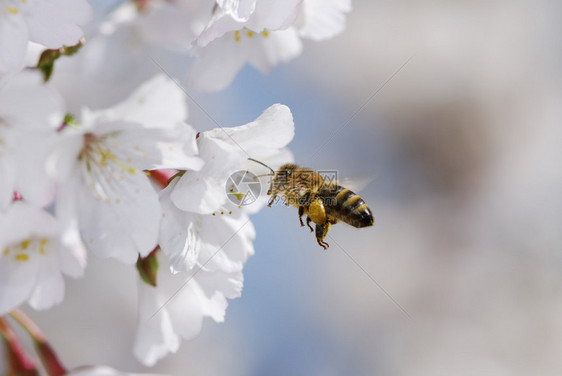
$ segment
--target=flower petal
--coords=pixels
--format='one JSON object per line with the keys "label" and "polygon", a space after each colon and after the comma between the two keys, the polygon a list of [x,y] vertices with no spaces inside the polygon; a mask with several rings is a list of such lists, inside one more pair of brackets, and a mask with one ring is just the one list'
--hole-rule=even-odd
{"label": "flower petal", "polygon": [[192,269],[196,263],[198,258],[200,248],[198,242],[198,238],[194,236],[195,228],[198,226],[196,222],[197,214],[184,211],[177,208],[170,198],[170,194],[177,183],[178,179],[174,179],[160,194],[160,202],[162,207],[163,217],[161,223],[159,241],[160,248],[169,259],[172,271],[186,271]]}
{"label": "flower petal", "polygon": [[36,281],[36,285],[28,301],[30,306],[37,310],[43,310],[51,308],[53,305],[58,304],[63,300],[65,291],[64,280],[60,272],[59,267],[57,254],[59,250],[51,249],[48,255],[42,255],[41,260],[41,265],[38,271],[38,275]]}
{"label": "flower petal", "polygon": [[170,128],[179,122],[186,121],[188,114],[187,105],[185,101],[185,95],[176,83],[167,77],[160,74],[144,83],[130,96],[122,102],[108,109],[97,111],[92,114],[98,122],[122,121],[141,124],[147,128]]}
{"label": "flower petal", "polygon": [[256,7],[256,0],[217,0],[217,4],[234,19],[239,22],[243,22],[248,20],[248,19],[254,11]]}
{"label": "flower petal", "polygon": [[102,177],[92,186],[87,186],[82,182],[76,192],[76,200],[81,204],[77,207],[80,230],[85,246],[101,257],[113,257],[123,262],[131,264],[137,261],[138,253],[143,257],[152,251],[157,243],[158,232],[161,215],[161,211],[157,195],[147,178],[140,170],[133,173],[126,175],[122,181],[110,178],[109,183]]}
{"label": "flower petal", "polygon": [[42,44],[49,48],[57,48],[63,45],[75,45],[83,35],[82,29],[77,25],[84,25],[92,18],[92,8],[86,0],[37,0],[30,3],[30,8],[27,14],[26,20],[30,31],[30,39],[35,42]]}
{"label": "flower petal", "polygon": [[29,39],[27,27],[22,16],[18,14],[18,15],[5,14],[0,20],[0,73],[17,70],[22,64],[27,48],[27,44]]}
{"label": "flower petal", "polygon": [[227,200],[225,189],[227,179],[229,175],[236,171],[236,169],[243,157],[242,152],[239,148],[221,140],[212,138],[202,133],[198,140],[200,157],[204,160],[205,164],[201,171],[188,171],[180,178],[171,194],[171,199],[177,207],[183,210],[204,214],[208,214],[218,209]]}
{"label": "flower petal", "polygon": [[292,113],[287,106],[279,104],[274,104],[267,109],[254,121],[244,125],[230,128],[218,129],[214,129],[206,133],[210,136],[232,144],[238,145],[249,153],[264,153],[285,147],[294,137],[294,125]]}
{"label": "flower petal", "polygon": [[162,302],[158,295],[158,289],[145,283],[139,278],[137,284],[139,288],[139,322],[133,351],[138,360],[147,366],[152,366],[160,359],[170,353],[174,353],[178,350],[180,343],[178,335],[174,331],[170,316],[166,308],[162,309]]}

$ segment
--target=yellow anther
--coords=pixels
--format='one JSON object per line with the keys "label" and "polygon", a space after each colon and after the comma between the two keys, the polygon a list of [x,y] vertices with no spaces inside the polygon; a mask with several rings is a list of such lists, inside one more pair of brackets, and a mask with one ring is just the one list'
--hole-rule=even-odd
{"label": "yellow anther", "polygon": [[248,32],[247,30],[247,35],[250,39],[251,38],[254,36],[254,32],[250,30]]}
{"label": "yellow anther", "polygon": [[22,250],[26,250],[28,248],[31,243],[31,239],[27,239],[25,240],[20,243],[20,246]]}
{"label": "yellow anther", "polygon": [[5,255],[8,255],[10,252],[10,248],[6,247],[3,251],[4,256]]}
{"label": "yellow anther", "polygon": [[40,254],[44,254],[46,253],[45,248],[46,243],[47,245],[48,239],[44,238],[40,240],[40,245],[39,250]]}
{"label": "yellow anther", "polygon": [[14,7],[6,7],[7,12],[14,15],[18,14],[19,11],[18,8]]}
{"label": "yellow anther", "polygon": [[22,262],[30,260],[29,259],[29,255],[27,254],[15,254],[14,257],[16,261],[22,261]]}
{"label": "yellow anther", "polygon": [[234,38],[236,42],[240,42],[241,39],[239,30],[236,30],[234,33]]}
{"label": "yellow anther", "polygon": [[151,177],[151,173],[152,172],[148,171],[143,172],[145,173],[145,175],[149,177],[150,175]]}
{"label": "yellow anther", "polygon": [[261,34],[262,34],[263,37],[268,37],[269,35],[269,34],[268,30],[264,29]]}
{"label": "yellow anther", "polygon": [[102,157],[100,161],[100,165],[105,166],[107,165],[107,159],[112,159],[111,157],[111,153],[107,150],[102,150],[100,151],[101,157]]}
{"label": "yellow anther", "polygon": [[21,2],[22,3],[24,4],[28,1],[26,0],[20,0]]}
{"label": "yellow anther", "polygon": [[134,167],[130,167],[129,166],[128,171],[130,174],[134,174],[136,173],[136,169]]}

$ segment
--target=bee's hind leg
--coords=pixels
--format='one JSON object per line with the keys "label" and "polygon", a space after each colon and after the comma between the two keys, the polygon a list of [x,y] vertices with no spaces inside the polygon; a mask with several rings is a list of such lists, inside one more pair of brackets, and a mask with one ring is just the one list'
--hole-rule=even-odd
{"label": "bee's hind leg", "polygon": [[315,231],[314,230],[310,224],[313,221],[310,219],[311,218],[307,216],[306,223],[308,227],[309,227],[311,232]]}
{"label": "bee's hind leg", "polygon": [[300,222],[301,227],[304,227],[304,223],[303,222],[302,217],[304,214],[304,207],[302,206],[301,205],[298,209],[299,220]]}
{"label": "bee's hind leg", "polygon": [[329,246],[330,245],[326,242],[324,240],[330,228],[330,224],[331,223],[327,222],[323,225],[320,225],[316,224],[316,237],[318,244],[326,250]]}

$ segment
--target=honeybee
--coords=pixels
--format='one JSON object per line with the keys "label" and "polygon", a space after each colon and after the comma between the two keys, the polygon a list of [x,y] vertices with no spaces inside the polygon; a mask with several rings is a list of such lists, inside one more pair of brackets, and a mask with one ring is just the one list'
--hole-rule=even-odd
{"label": "honeybee", "polygon": [[[276,172],[267,166],[272,172],[273,178],[267,194],[272,196],[268,204],[270,208],[279,195],[283,198],[286,205],[291,205],[298,208],[298,214],[301,227],[305,227],[302,218],[306,214],[306,225],[315,232],[317,243],[326,250],[330,245],[324,240],[328,233],[331,226],[341,221],[357,228],[369,227],[375,223],[371,210],[362,198],[350,190],[326,179],[316,171],[293,164],[284,164]],[[314,230],[310,224],[312,221],[316,225]],[[262,162],[255,161],[265,166]]]}

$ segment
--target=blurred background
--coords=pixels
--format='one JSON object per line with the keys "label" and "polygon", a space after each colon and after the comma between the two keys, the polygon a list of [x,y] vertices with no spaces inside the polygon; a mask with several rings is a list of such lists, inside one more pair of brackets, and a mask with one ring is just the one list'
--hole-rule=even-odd
{"label": "blurred background", "polygon": [[[511,375],[560,375],[562,371],[562,85],[561,3],[556,1],[458,1],[354,0],[345,34],[323,43],[305,42],[303,55],[290,63],[276,67],[267,77],[246,66],[229,89],[217,94],[189,93],[222,127],[248,123],[273,103],[288,104],[294,115],[297,133],[290,147],[298,163],[316,169],[336,169],[341,177],[374,179],[360,193],[375,214],[375,227],[358,230],[339,223],[330,231],[330,249],[323,252],[307,229],[300,228],[295,208],[267,207],[253,217],[257,232],[256,253],[246,264],[243,297],[230,302],[224,324],[206,320],[200,337],[182,344],[178,353],[164,359],[151,369],[143,368],[132,355],[136,318],[135,270],[118,263],[91,258],[84,280],[67,280],[65,304],[43,313],[28,312],[48,335],[66,365],[105,364],[126,371],[169,373],[175,375]],[[217,126],[190,100],[190,123],[202,131]]]}

